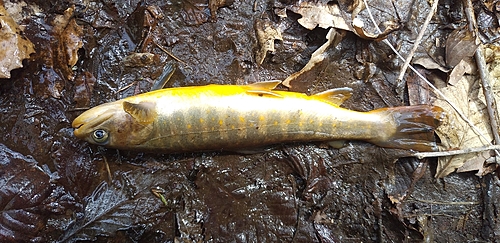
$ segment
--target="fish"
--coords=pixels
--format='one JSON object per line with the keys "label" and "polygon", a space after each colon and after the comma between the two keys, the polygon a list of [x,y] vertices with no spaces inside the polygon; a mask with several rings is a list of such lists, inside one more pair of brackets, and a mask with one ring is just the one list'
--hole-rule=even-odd
{"label": "fish", "polygon": [[210,85],[167,88],[153,91],[102,104],[85,111],[71,122],[75,136],[90,143],[116,149],[158,153],[171,153],[213,151],[236,151],[248,148],[257,148],[281,143],[304,142],[327,142],[339,140],[362,140],[382,147],[421,151],[436,151],[438,147],[435,141],[434,131],[447,115],[440,107],[427,105],[389,107],[366,111],[357,111],[339,107],[343,102],[352,96],[353,90],[349,88],[337,88],[310,95],[297,92],[275,90],[281,81],[274,80],[244,85]]}

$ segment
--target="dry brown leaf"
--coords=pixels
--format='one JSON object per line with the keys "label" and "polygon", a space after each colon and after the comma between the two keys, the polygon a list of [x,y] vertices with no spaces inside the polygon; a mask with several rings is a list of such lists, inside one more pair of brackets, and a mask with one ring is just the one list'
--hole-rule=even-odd
{"label": "dry brown leaf", "polygon": [[257,51],[256,58],[258,65],[262,64],[268,52],[275,52],[274,40],[283,40],[281,32],[269,19],[257,19],[254,28],[256,32],[257,39],[259,43],[260,49]]}
{"label": "dry brown leaf", "polygon": [[470,74],[474,73],[477,69],[474,61],[471,57],[467,57],[467,58],[462,59],[451,71],[448,78],[448,83],[452,85],[456,85],[462,78],[465,73]]}
{"label": "dry brown leaf", "polygon": [[353,19],[352,24],[356,34],[360,37],[364,39],[371,40],[380,41],[384,39],[391,33],[396,30],[400,27],[398,23],[391,21],[384,23],[385,25],[383,32],[378,34],[370,33],[364,29],[364,23],[361,19],[357,18]]}
{"label": "dry brown leaf", "polygon": [[344,18],[338,5],[339,4],[330,4],[319,2],[312,2],[304,1],[299,3],[299,6],[295,5],[290,8],[290,10],[303,16],[298,20],[299,24],[308,29],[312,30],[318,26],[325,29],[332,27],[345,30],[353,31],[350,25],[348,25]]}
{"label": "dry brown leaf", "polygon": [[20,29],[13,19],[8,14],[2,5],[0,5],[0,78],[10,78],[10,71],[14,69],[23,67],[22,60],[29,58],[31,54],[35,52],[33,45],[28,39],[23,38],[20,34]]}
{"label": "dry brown leaf", "polygon": [[[441,99],[437,99],[433,104],[441,107],[448,112],[448,118],[436,131],[443,145],[446,150],[463,149],[483,146],[487,144],[492,140],[486,108],[484,102],[478,98],[481,92],[479,84],[475,78],[471,76],[466,76],[455,86],[450,86],[440,89],[463,113],[486,137],[486,141],[478,135],[474,131],[453,109],[447,102]],[[438,165],[436,173],[436,178],[442,178],[462,166],[465,162],[478,156],[477,152],[469,154],[459,155],[448,157],[440,157],[438,160]]]}
{"label": "dry brown leaf", "polygon": [[310,70],[325,59],[327,55],[326,51],[331,45],[336,46],[343,36],[333,29],[331,28],[327,34],[327,42],[318,48],[311,56],[311,58],[307,64],[299,71],[291,75],[285,79],[282,83],[285,86],[290,88],[292,87],[291,82],[295,80],[302,75]]}
{"label": "dry brown leaf", "polygon": [[488,64],[488,70],[490,75],[498,85],[498,81],[500,78],[500,47],[495,45],[486,45],[484,49],[485,57],[486,61]]}
{"label": "dry brown leaf", "polygon": [[491,157],[490,155],[490,151],[482,151],[484,152],[477,153],[477,156],[472,158],[464,163],[463,165],[456,170],[457,173],[473,171],[479,171],[475,174],[478,176],[483,176],[486,169],[487,169],[487,165],[485,165],[485,161]]}

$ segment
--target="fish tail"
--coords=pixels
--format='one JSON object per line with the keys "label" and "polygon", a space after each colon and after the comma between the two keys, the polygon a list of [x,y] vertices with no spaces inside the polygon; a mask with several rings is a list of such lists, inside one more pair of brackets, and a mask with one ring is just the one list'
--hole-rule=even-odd
{"label": "fish tail", "polygon": [[388,137],[375,141],[371,141],[379,146],[384,147],[405,149],[419,151],[437,151],[438,148],[435,139],[434,130],[439,126],[446,116],[444,111],[441,107],[426,105],[418,105],[416,106],[408,106],[385,108],[377,110],[375,112],[383,112],[386,117],[394,119],[395,131]]}

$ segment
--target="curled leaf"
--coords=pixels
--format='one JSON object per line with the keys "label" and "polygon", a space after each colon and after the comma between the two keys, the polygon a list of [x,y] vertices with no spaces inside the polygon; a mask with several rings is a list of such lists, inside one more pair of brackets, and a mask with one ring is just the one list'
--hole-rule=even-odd
{"label": "curled leaf", "polygon": [[270,20],[266,19],[262,20],[263,19],[256,19],[254,27],[256,31],[257,38],[260,47],[256,55],[256,60],[259,65],[262,64],[268,52],[273,53],[275,51],[274,40],[283,40],[281,33],[277,28]]}
{"label": "curled leaf", "polygon": [[292,82],[310,71],[319,64],[323,62],[323,61],[327,56],[326,52],[330,46],[335,46],[339,43],[343,36],[333,29],[330,29],[327,35],[327,41],[312,54],[311,58],[307,64],[299,71],[291,75],[284,80],[282,84],[288,87],[292,87]]}

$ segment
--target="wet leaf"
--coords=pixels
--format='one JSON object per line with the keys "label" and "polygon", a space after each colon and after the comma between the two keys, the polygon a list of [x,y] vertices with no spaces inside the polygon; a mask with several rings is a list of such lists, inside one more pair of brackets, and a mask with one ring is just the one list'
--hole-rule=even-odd
{"label": "wet leaf", "polygon": [[32,157],[27,157],[11,150],[4,145],[0,144],[0,223],[0,241],[4,242],[37,241],[41,241],[42,237],[37,234],[44,228],[47,216],[48,215],[43,213],[46,202],[45,200],[49,197],[52,190],[50,182],[50,177],[43,169],[38,166],[36,161]]}
{"label": "wet leaf", "polygon": [[150,53],[131,53],[131,54],[125,57],[122,61],[123,65],[127,67],[142,67],[154,64],[158,64],[160,62],[159,57],[160,56]]}
{"label": "wet leaf", "polygon": [[[72,242],[84,240],[96,240],[98,236],[110,237],[114,236],[120,231],[131,229],[134,225],[145,224],[150,224],[148,228],[153,228],[154,225],[160,224],[165,224],[163,217],[169,209],[164,207],[164,203],[153,194],[150,189],[157,187],[158,184],[163,183],[167,180],[158,179],[155,173],[148,172],[138,169],[120,174],[120,179],[111,184],[107,182],[102,182],[85,200],[85,207],[83,213],[83,217],[76,217],[72,219],[71,225],[60,239],[62,241]],[[164,196],[169,199],[177,197],[172,195],[172,190]]]}
{"label": "wet leaf", "polygon": [[[83,45],[82,37],[83,33],[83,28],[77,24],[73,16],[74,8],[68,8],[63,15],[59,15],[53,20],[54,30],[55,34],[59,36],[59,48],[61,52],[65,54],[65,58],[67,66],[72,67],[77,63],[78,59],[78,51]],[[67,76],[68,79],[71,79],[71,76]],[[69,74],[72,74],[72,72],[68,70]]]}
{"label": "wet leaf", "polygon": [[457,29],[452,32],[448,37],[446,41],[446,62],[448,66],[455,67],[459,62],[465,58],[472,57],[474,54],[478,46],[475,41],[473,34],[466,28],[462,29]]}
{"label": "wet leaf", "polygon": [[76,76],[75,81],[75,94],[73,100],[77,103],[76,108],[89,107],[90,103],[90,99],[93,91],[94,85],[96,81],[95,77],[94,77],[90,72],[86,71]]}
{"label": "wet leaf", "polygon": [[183,10],[185,10],[181,12],[183,18],[187,25],[200,25],[208,21],[208,14],[204,12],[203,8],[198,7],[195,3],[190,0],[184,0],[186,1],[182,1],[183,5]]}
{"label": "wet leaf", "polygon": [[208,3],[212,19],[216,19],[216,14],[218,9],[222,7],[226,7],[231,5],[234,1],[235,0],[209,0],[209,3]]}
{"label": "wet leaf", "polygon": [[317,27],[326,29],[331,27],[352,32],[362,38],[370,40],[381,40],[387,37],[386,36],[399,28],[399,24],[393,21],[384,21],[384,25],[385,27],[382,33],[378,34],[368,32],[364,27],[364,21],[357,17],[360,11],[364,9],[364,5],[362,2],[358,1],[349,2],[349,11],[352,11],[352,14],[345,11],[339,7],[339,4],[332,4],[331,2],[325,3],[320,1],[314,2],[300,1],[298,5],[294,5],[288,9],[303,16],[297,20],[304,27],[311,30]]}
{"label": "wet leaf", "polygon": [[385,23],[385,27],[382,33],[377,34],[368,32],[368,31],[364,29],[365,24],[361,19],[357,18],[356,18],[352,20],[352,25],[357,35],[364,39],[371,40],[379,41],[384,39],[391,33],[396,30],[400,27],[398,23],[391,21],[389,21]]}
{"label": "wet leaf", "polygon": [[23,67],[22,60],[29,58],[31,54],[35,52],[34,47],[30,40],[26,39],[20,34],[21,30],[12,17],[10,17],[4,8],[2,3],[0,6],[0,78],[10,78],[10,72],[11,70]]}

